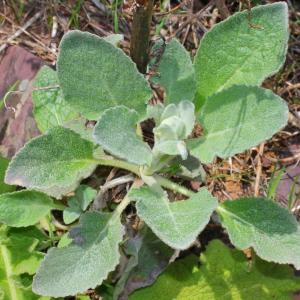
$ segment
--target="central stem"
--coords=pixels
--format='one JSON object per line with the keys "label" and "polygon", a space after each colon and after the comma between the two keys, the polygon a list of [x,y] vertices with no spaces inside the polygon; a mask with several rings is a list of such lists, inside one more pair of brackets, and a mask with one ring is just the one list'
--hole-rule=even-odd
{"label": "central stem", "polygon": [[[115,167],[127,170],[135,174],[139,177],[141,177],[140,169],[139,166],[123,161],[115,159],[98,159],[94,161],[98,164],[108,166]],[[186,188],[164,177],[157,175],[153,175],[154,178],[161,186],[179,193],[188,197],[190,197],[195,194],[194,193]]]}

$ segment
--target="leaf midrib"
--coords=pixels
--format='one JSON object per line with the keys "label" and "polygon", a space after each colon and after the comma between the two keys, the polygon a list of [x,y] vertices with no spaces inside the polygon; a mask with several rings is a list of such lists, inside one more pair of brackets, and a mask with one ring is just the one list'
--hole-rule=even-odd
{"label": "leaf midrib", "polygon": [[[206,140],[210,140],[213,137],[220,136],[224,136],[226,132],[237,130],[246,126],[254,127],[253,126],[253,124],[254,123],[250,122],[254,120],[252,119],[249,120],[242,123],[239,123],[237,126],[233,127],[226,128],[222,130],[218,130],[210,132],[208,130],[206,131],[209,132],[202,137]],[[278,114],[278,110],[277,112],[269,115],[267,116],[271,118],[277,115]],[[202,138],[201,136],[200,140]]]}
{"label": "leaf midrib", "polygon": [[18,300],[17,291],[13,281],[11,277],[13,276],[13,273],[10,260],[9,258],[9,254],[7,249],[4,245],[0,245],[0,251],[3,261],[7,279],[8,284],[11,297],[11,300]]}

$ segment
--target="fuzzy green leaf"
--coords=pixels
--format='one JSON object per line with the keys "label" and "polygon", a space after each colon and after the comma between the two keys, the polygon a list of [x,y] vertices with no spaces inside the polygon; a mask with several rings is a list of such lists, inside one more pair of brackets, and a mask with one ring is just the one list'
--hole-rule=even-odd
{"label": "fuzzy green leaf", "polygon": [[65,101],[64,101],[62,93],[58,85],[58,80],[57,73],[48,66],[43,66],[38,73],[34,84],[35,88],[32,93],[32,98],[34,106],[33,112],[35,120],[40,131],[44,133],[49,129],[63,124],[68,121],[76,118],[80,115],[73,111]]}
{"label": "fuzzy green leaf", "polygon": [[[166,98],[165,103],[178,103],[183,100],[193,101],[195,95],[196,87],[195,76],[195,72],[194,67],[191,60],[190,55],[181,43],[177,39],[173,39],[168,43],[166,45],[162,57],[158,63],[158,68],[155,70],[157,74],[150,78],[153,83],[161,85],[166,91]],[[159,41],[154,45],[153,49],[154,53],[157,47],[161,47],[161,41]],[[154,68],[157,66],[153,66]]]}
{"label": "fuzzy green leaf", "polygon": [[4,223],[9,226],[16,227],[24,227],[36,224],[38,221],[49,213],[51,209],[55,209],[56,207],[51,198],[44,194],[39,192],[22,190],[23,191],[8,193],[0,195],[0,222]]}
{"label": "fuzzy green leaf", "polygon": [[202,189],[196,194],[186,200],[170,203],[168,199],[165,195],[160,196],[148,187],[142,187],[138,189],[132,189],[129,194],[129,198],[132,200],[137,201],[136,206],[138,214],[159,238],[168,245],[176,249],[186,249],[195,241],[198,235],[204,228],[208,222],[211,214],[217,206],[217,201],[206,189]]}
{"label": "fuzzy green leaf", "polygon": [[134,63],[126,56],[124,52],[103,39],[87,32],[71,31],[63,37],[60,47],[60,52],[57,64],[59,80],[66,102],[79,112],[89,119],[98,119],[104,110],[117,105],[124,105],[135,110],[141,115],[145,115],[146,105],[152,94],[147,82],[138,71]]}
{"label": "fuzzy green leaf", "polygon": [[[35,273],[36,269],[43,257],[43,254],[35,251],[38,241],[34,238],[26,236],[8,234],[2,230],[0,238],[0,298],[4,300],[26,300],[45,299],[32,293],[30,284],[31,280],[31,275]],[[25,277],[27,282],[25,285]]]}
{"label": "fuzzy green leaf", "polygon": [[207,97],[211,95],[235,84],[260,85],[265,78],[277,72],[284,62],[287,48],[288,36],[288,21],[287,4],[283,2],[256,7],[251,10],[251,23],[257,26],[261,26],[261,29],[253,28],[249,25],[249,12],[245,11],[234,15],[216,25],[209,31],[205,35],[202,40],[195,59],[195,65],[197,84],[197,94],[196,99],[198,107],[203,104]]}
{"label": "fuzzy green leaf", "polygon": [[[185,142],[183,140],[187,138],[191,133],[194,127],[195,121],[195,114],[194,112],[195,108],[193,103],[189,101],[181,101],[176,106],[173,102],[167,106],[161,112],[159,117],[159,110],[155,112],[155,108],[150,112],[148,109],[148,113],[153,113],[156,115],[157,122],[155,127],[153,131],[154,133],[155,143],[153,149],[154,156],[159,159],[158,157],[162,154],[173,155],[180,155],[183,159],[187,159],[188,153]],[[153,162],[154,167],[155,166],[156,162]]]}
{"label": "fuzzy green leaf", "polygon": [[87,177],[92,173],[96,166],[93,156],[93,144],[90,142],[81,138],[78,134],[69,129],[57,127],[48,131],[46,134],[33,139],[20,150],[11,161],[7,170],[5,179],[6,183],[18,185],[32,189],[36,189],[58,198],[67,193],[74,190],[82,179]]}
{"label": "fuzzy green leaf", "polygon": [[0,156],[0,195],[4,193],[12,192],[15,190],[15,186],[11,185],[8,185],[4,183],[4,179],[6,170],[9,164],[9,160]]}
{"label": "fuzzy green leaf", "polygon": [[69,224],[73,222],[80,217],[81,214],[87,209],[88,205],[92,202],[95,197],[97,193],[98,192],[94,189],[90,187],[85,185],[81,185],[76,191],[75,195],[68,200],[68,206],[63,212],[63,219],[65,224]]}
{"label": "fuzzy green leaf", "polygon": [[79,226],[72,229],[69,236],[73,239],[72,244],[62,248],[53,248],[49,250],[34,278],[33,289],[35,293],[47,296],[60,297],[81,293],[90,288],[94,288],[102,282],[107,276],[109,272],[114,270],[119,261],[120,253],[119,255],[118,244],[122,241],[123,231],[123,227],[120,222],[119,216],[114,215],[110,213],[88,212],[81,216]]}
{"label": "fuzzy green leaf", "polygon": [[300,227],[294,217],[285,209],[279,206],[270,200],[255,198],[246,198],[233,201],[226,201],[217,210],[221,218],[221,222],[228,232],[231,243],[240,249],[244,249],[252,247],[258,255],[265,260],[285,264],[293,264],[298,269],[300,269]]}
{"label": "fuzzy green leaf", "polygon": [[79,118],[68,121],[67,122],[63,124],[63,127],[70,129],[75,132],[79,134],[82,138],[87,140],[95,144],[95,142],[93,138],[93,129],[94,125],[90,123],[87,123],[87,120],[83,117],[79,117]]}
{"label": "fuzzy green leaf", "polygon": [[153,299],[168,300],[172,299],[181,300],[198,300],[202,299],[219,300],[251,300],[255,299],[274,300],[274,299],[287,300],[292,298],[292,292],[298,290],[300,285],[299,278],[294,277],[292,268],[262,261],[258,258],[250,265],[243,253],[236,250],[232,250],[219,241],[215,240],[208,245],[207,249],[200,257],[201,264],[199,268],[198,257],[192,256],[179,260],[174,263],[160,276],[155,284],[151,287],[139,290],[129,297],[130,300],[148,300]]}
{"label": "fuzzy green leaf", "polygon": [[131,110],[124,106],[116,106],[118,107],[110,108],[103,113],[95,127],[94,134],[94,138],[96,141],[103,149],[116,156],[138,165],[149,165],[152,159],[151,148],[145,143],[142,140],[136,133],[136,124],[138,123],[139,117],[137,111]]}
{"label": "fuzzy green leaf", "polygon": [[211,163],[216,155],[222,158],[226,158],[243,151],[260,143],[267,139],[271,138],[273,134],[286,125],[288,118],[288,108],[285,102],[278,96],[268,90],[257,87],[238,86],[234,86],[210,97],[205,103],[200,113],[199,120],[204,128],[204,135],[198,139],[191,140],[189,146],[193,155],[197,157],[204,163]]}

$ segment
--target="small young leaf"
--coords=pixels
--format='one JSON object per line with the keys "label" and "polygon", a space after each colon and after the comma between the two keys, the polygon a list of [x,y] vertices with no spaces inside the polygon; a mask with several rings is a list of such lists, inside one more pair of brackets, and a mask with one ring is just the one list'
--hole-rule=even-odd
{"label": "small young leaf", "polygon": [[68,201],[68,206],[63,212],[63,219],[65,224],[69,224],[74,222],[75,220],[79,218],[82,213],[87,209],[88,205],[92,202],[95,197],[97,193],[98,192],[94,189],[90,187],[85,185],[80,185],[75,194],[75,196],[71,197]]}
{"label": "small young leaf", "polygon": [[33,191],[22,190],[17,192],[8,193],[0,195],[0,222],[4,223],[9,226],[16,227],[24,227],[36,224],[38,221],[49,213],[51,209],[55,209],[56,207],[52,200],[49,196],[39,192]]}
{"label": "small young leaf", "polygon": [[263,89],[258,87],[234,86],[210,97],[205,103],[200,113],[199,120],[204,128],[204,136],[190,141],[189,147],[193,155],[197,157],[204,163],[208,163],[212,162],[215,156],[226,158],[254,146],[267,139],[271,138],[273,134],[286,125],[288,117],[288,108],[285,102],[279,97],[269,90]]}
{"label": "small young leaf", "polygon": [[0,195],[4,193],[12,192],[15,190],[15,186],[11,185],[8,185],[4,183],[4,179],[6,170],[9,164],[9,160],[0,156]]}
{"label": "small young leaf", "polygon": [[48,66],[43,66],[38,73],[34,83],[34,89],[32,93],[32,99],[34,106],[33,112],[35,120],[39,129],[43,133],[47,131],[47,130],[56,126],[62,125],[66,122],[75,118],[79,117],[79,114],[73,111],[65,101],[64,101],[62,93],[58,86],[58,82],[57,73]]}
{"label": "small young leaf", "polygon": [[[235,84],[260,85],[265,78],[277,72],[284,62],[287,48],[288,36],[288,21],[287,4],[282,2],[256,7],[251,10],[251,21],[249,21],[249,11],[237,13],[226,20],[216,25],[209,31],[205,35],[202,40],[195,59],[195,65],[197,84],[197,94],[196,99],[198,108],[203,104],[207,97],[211,95]],[[251,23],[255,26],[261,28],[252,28]]]}
{"label": "small young leaf", "polygon": [[242,249],[253,247],[258,256],[265,260],[285,264],[293,264],[298,269],[300,269],[300,227],[294,217],[285,209],[279,206],[270,200],[255,198],[245,198],[232,201],[225,201],[217,210],[221,218],[221,222],[228,232],[231,241],[237,248]]}
{"label": "small young leaf", "polygon": [[[157,120],[157,126],[153,129],[155,140],[153,151],[154,155],[157,160],[161,154],[174,155],[180,155],[183,159],[187,159],[188,153],[185,142],[183,140],[187,138],[191,133],[193,129],[195,121],[195,117],[194,110],[195,108],[193,103],[189,101],[182,101],[176,105],[172,103],[165,107],[161,114],[159,118],[159,110],[155,111],[153,108],[152,111],[156,116]],[[155,168],[156,161],[153,161],[153,165]],[[148,112],[152,113],[148,110]]]}
{"label": "small young leaf", "polygon": [[124,105],[130,108],[134,108],[141,116],[145,113],[147,101],[151,98],[152,93],[146,81],[138,71],[134,63],[126,56],[124,52],[103,39],[87,32],[71,31],[64,36],[61,42],[60,48],[60,52],[57,64],[59,81],[66,101],[75,109],[89,119],[98,119],[104,110],[117,105]]}
{"label": "small young leaf", "polygon": [[128,298],[131,300],[150,300],[154,299],[167,300],[173,299],[180,300],[197,300],[201,299],[220,300],[251,300],[255,299],[272,300],[276,299],[287,300],[292,298],[292,292],[298,290],[300,285],[300,280],[294,276],[292,268],[288,266],[283,266],[263,261],[258,258],[250,265],[243,253],[234,249],[232,250],[219,241],[214,239],[208,246],[206,250],[200,257],[200,268],[197,257],[193,256],[189,256],[170,265],[167,269],[152,286],[135,292]]}
{"label": "small young leaf", "polygon": [[[153,83],[161,85],[166,91],[166,98],[165,103],[178,103],[183,100],[193,101],[195,95],[196,87],[195,76],[195,72],[194,67],[191,60],[190,55],[181,43],[177,39],[173,39],[168,43],[166,45],[162,57],[158,63],[158,67],[156,71],[158,74],[150,78]],[[154,52],[157,47],[161,47],[161,41],[158,41],[153,47]],[[157,66],[152,66],[156,68]]]}
{"label": "small young leaf", "polygon": [[102,146],[103,149],[116,156],[138,165],[149,165],[152,158],[151,149],[147,144],[143,142],[141,138],[136,135],[136,125],[139,119],[138,113],[123,106],[116,106],[118,107],[110,108],[103,113],[95,127],[94,133],[94,137],[97,143]]}
{"label": "small young leaf", "polygon": [[81,138],[78,134],[69,129],[57,127],[48,131],[46,134],[33,139],[20,150],[11,161],[7,170],[5,179],[6,183],[18,185],[33,189],[39,190],[59,199],[62,195],[74,190],[82,179],[87,177],[92,173],[96,166],[93,157],[93,144],[90,142]]}
{"label": "small young leaf", "polygon": [[208,222],[211,214],[217,206],[217,201],[206,189],[202,189],[196,194],[186,200],[170,203],[167,197],[163,195],[160,197],[148,187],[142,187],[138,189],[132,189],[129,194],[129,198],[132,200],[137,201],[136,206],[138,214],[160,239],[168,245],[176,249],[186,249],[192,244]]}
{"label": "small young leaf", "polygon": [[62,248],[53,248],[49,250],[34,278],[33,285],[33,291],[38,294],[47,296],[58,297],[62,297],[83,292],[90,288],[94,288],[102,282],[107,276],[109,272],[113,271],[119,261],[120,253],[119,255],[118,245],[122,240],[123,232],[123,228],[119,218],[110,213],[90,212],[86,212],[80,219],[80,224],[71,230],[70,236],[73,240],[72,244]]}

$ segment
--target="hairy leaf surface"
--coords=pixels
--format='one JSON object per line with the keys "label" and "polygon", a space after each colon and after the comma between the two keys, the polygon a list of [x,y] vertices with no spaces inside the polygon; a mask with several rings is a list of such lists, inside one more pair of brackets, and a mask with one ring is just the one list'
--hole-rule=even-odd
{"label": "hairy leaf surface", "polygon": [[201,110],[199,117],[199,121],[204,128],[204,135],[197,139],[190,141],[191,153],[198,158],[204,163],[211,163],[216,155],[222,158],[226,158],[234,155],[256,145],[265,140],[270,138],[280,129],[286,125],[288,118],[288,108],[285,102],[278,96],[268,90],[257,87],[238,86],[234,86],[210,97]]}
{"label": "hairy leaf surface", "polygon": [[178,201],[171,203],[165,195],[160,196],[148,187],[142,187],[138,189],[132,189],[128,197],[136,202],[137,213],[160,239],[170,246],[176,249],[186,249],[192,244],[208,222],[211,214],[217,206],[217,200],[205,189],[201,189],[199,192],[188,199],[183,201]]}
{"label": "hairy leaf surface", "polygon": [[105,40],[87,32],[71,31],[64,36],[61,42],[60,49],[60,53],[57,64],[59,81],[66,101],[75,109],[89,119],[98,119],[104,110],[114,106],[122,104],[130,108],[134,108],[138,113],[143,114],[146,108],[146,103],[150,99],[152,94],[147,82],[144,78],[138,71],[134,63],[126,56],[124,52]]}
{"label": "hairy leaf surface", "polygon": [[11,161],[7,170],[5,179],[6,183],[18,185],[32,189],[36,189],[58,198],[67,193],[74,190],[82,179],[87,177],[92,173],[96,166],[93,156],[93,144],[90,142],[81,138],[78,134],[69,129],[57,127],[48,131],[46,134],[33,139],[20,150]]}
{"label": "hairy leaf surface", "polygon": [[56,207],[52,199],[48,196],[40,192],[23,190],[16,192],[8,193],[0,195],[0,222],[4,223],[9,226],[16,227],[24,227],[36,224],[38,221],[49,213],[51,209],[55,209]]}
{"label": "hairy leaf surface", "polygon": [[226,229],[233,245],[240,249],[244,249],[253,247],[258,256],[265,260],[285,264],[292,264],[298,269],[300,269],[300,228],[294,216],[290,214],[287,210],[279,206],[270,200],[258,198],[244,198],[233,201],[226,201],[217,210],[221,218],[221,222]]}
{"label": "hairy leaf surface", "polygon": [[0,156],[0,194],[1,194],[14,191],[16,187],[12,185],[8,185],[4,183],[4,179],[6,170],[9,164],[9,160]]}
{"label": "hairy leaf surface", "polygon": [[34,89],[32,93],[32,98],[34,106],[33,112],[35,120],[39,129],[43,133],[47,131],[47,130],[56,126],[62,125],[66,122],[74,119],[80,116],[79,114],[72,110],[70,106],[64,101],[63,96],[61,90],[58,85],[58,80],[57,73],[48,66],[43,66],[38,73],[34,83]]}
{"label": "hairy leaf surface", "polygon": [[119,217],[110,213],[88,212],[81,216],[79,226],[72,229],[69,236],[74,240],[70,245],[62,248],[53,248],[49,250],[34,278],[33,287],[33,291],[38,294],[46,296],[58,297],[62,297],[84,292],[90,288],[94,288],[102,282],[107,276],[109,272],[114,270],[119,261],[120,253],[119,255],[118,244],[122,241],[123,231],[123,226],[121,225]]}
{"label": "hairy leaf surface", "polygon": [[103,149],[118,157],[139,165],[149,165],[152,158],[151,149],[147,144],[143,142],[141,137],[136,134],[136,126],[139,119],[138,112],[131,110],[124,106],[116,106],[118,107],[111,108],[105,111],[100,118],[94,130],[94,137],[97,143],[102,146]]}
{"label": "hairy leaf surface", "polygon": [[251,9],[251,23],[260,28],[253,28],[249,23],[249,12],[245,11],[234,15],[216,25],[209,31],[205,35],[202,40],[195,59],[195,65],[197,84],[197,93],[196,102],[198,107],[203,104],[207,97],[211,95],[235,84],[260,85],[265,78],[277,72],[284,62],[287,48],[288,36],[288,19],[287,6],[285,2],[280,2],[269,5],[259,6]]}
{"label": "hairy leaf surface", "polygon": [[[193,101],[194,99],[196,89],[195,72],[189,53],[177,39],[173,39],[168,43],[167,43],[164,50],[162,49],[163,54],[159,62],[157,62],[158,66],[154,66],[156,74],[151,77],[151,81],[162,86],[166,91],[166,96],[165,103],[174,103],[176,104],[183,100]],[[162,48],[161,42],[160,39],[153,47],[154,55],[155,57],[155,52]]]}
{"label": "hairy leaf surface", "polygon": [[201,263],[200,268],[197,256],[189,256],[170,265],[167,269],[152,286],[135,292],[128,298],[131,300],[148,300],[153,299],[168,300],[172,299],[181,300],[197,300],[201,299],[220,300],[251,300],[255,299],[274,300],[274,299],[287,300],[292,298],[292,292],[298,290],[300,285],[299,278],[294,277],[292,268],[262,261],[258,258],[250,265],[243,253],[237,250],[232,250],[219,241],[214,239],[208,246],[205,252],[201,255],[200,260]]}

